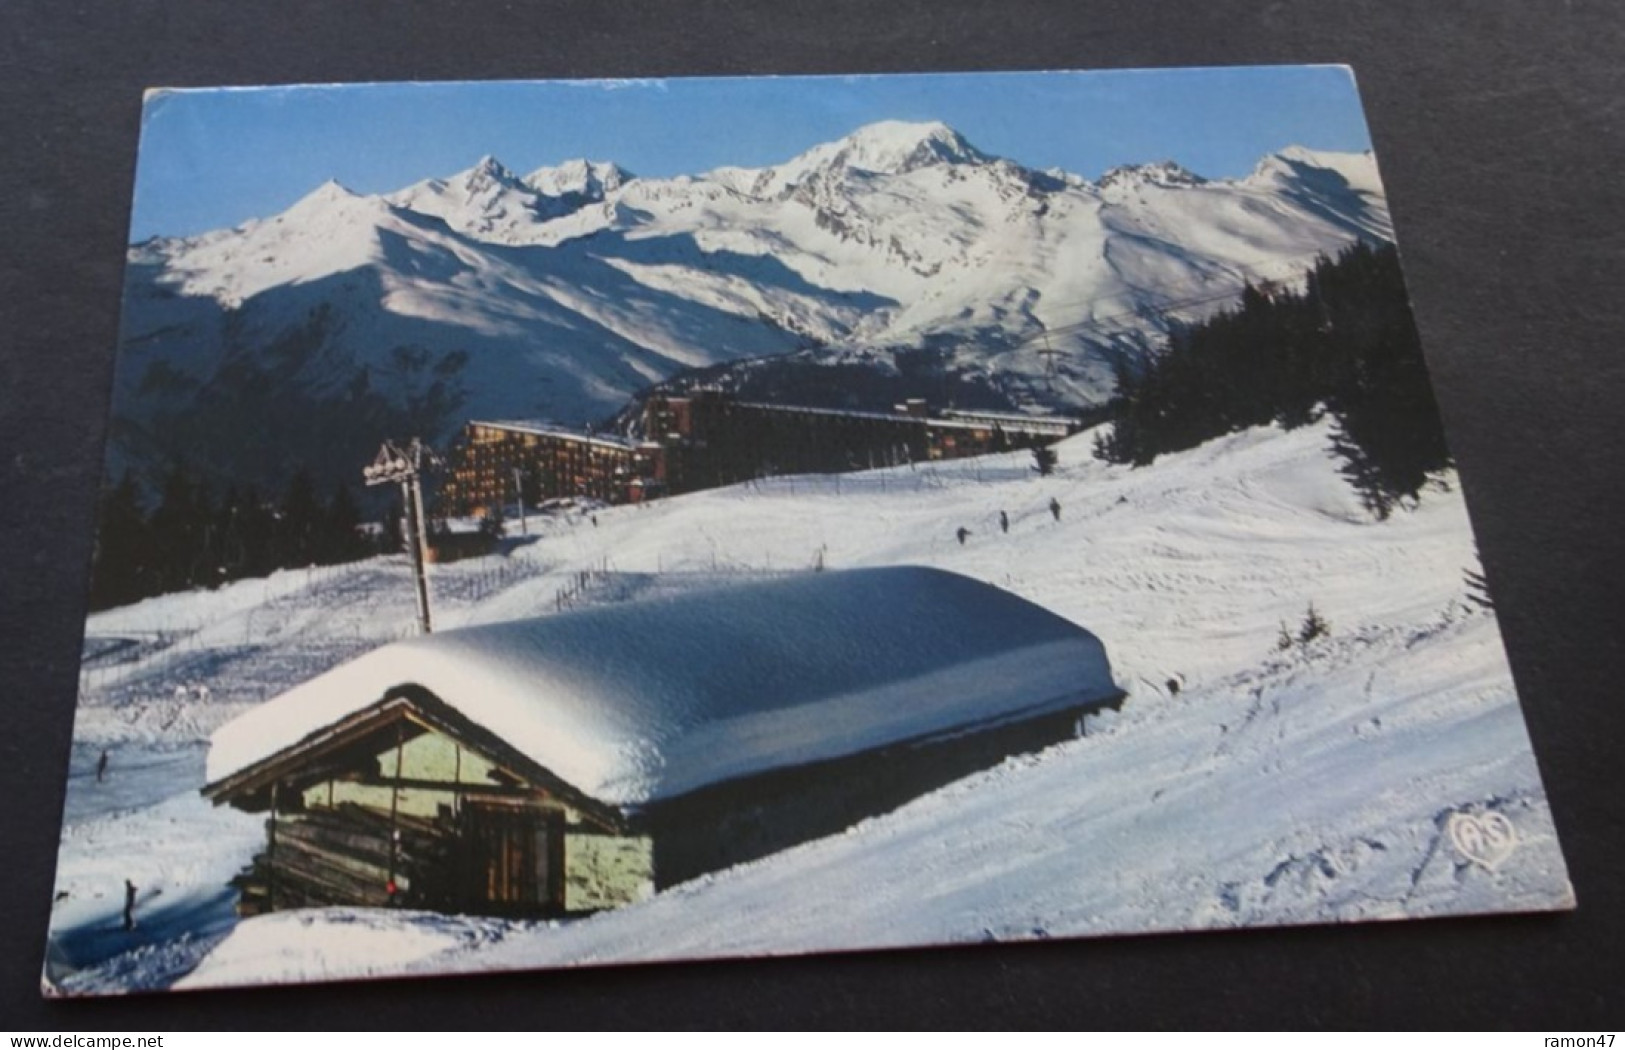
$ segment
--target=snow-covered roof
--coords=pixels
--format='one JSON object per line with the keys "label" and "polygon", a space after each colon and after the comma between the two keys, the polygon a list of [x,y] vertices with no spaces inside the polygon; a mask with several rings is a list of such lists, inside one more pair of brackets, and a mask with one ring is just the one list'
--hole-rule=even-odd
{"label": "snow-covered roof", "polygon": [[239,773],[408,685],[420,687],[582,792],[610,805],[634,806],[744,775],[1034,716],[1117,696],[1104,648],[1091,633],[1028,601],[979,581],[932,568],[897,567],[818,573],[441,633],[387,645],[295,688],[222,727],[214,734],[206,771],[211,785]]}

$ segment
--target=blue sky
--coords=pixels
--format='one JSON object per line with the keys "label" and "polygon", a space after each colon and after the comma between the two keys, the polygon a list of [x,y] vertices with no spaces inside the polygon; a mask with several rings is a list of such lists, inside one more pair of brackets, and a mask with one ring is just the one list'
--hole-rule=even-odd
{"label": "blue sky", "polygon": [[201,89],[151,92],[145,105],[130,238],[193,234],[280,212],[331,177],[356,192],[379,193],[465,169],[489,153],[520,174],[574,157],[613,161],[642,176],[701,173],[721,165],[771,165],[876,120],[944,121],[982,150],[1037,168],[1059,167],[1091,179],[1114,165],[1172,159],[1209,178],[1245,174],[1262,155],[1292,144],[1330,150],[1364,150],[1371,145],[1352,78],[1341,66],[1134,71],[585,81],[490,82]]}

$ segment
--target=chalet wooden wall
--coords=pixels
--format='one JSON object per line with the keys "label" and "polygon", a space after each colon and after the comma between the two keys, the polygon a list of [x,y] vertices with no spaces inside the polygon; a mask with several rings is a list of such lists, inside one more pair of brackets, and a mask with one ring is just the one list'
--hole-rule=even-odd
{"label": "chalet wooden wall", "polygon": [[311,782],[300,791],[279,792],[283,804],[266,822],[266,846],[236,880],[242,914],[315,906],[407,907],[475,914],[528,915],[580,914],[631,903],[653,893],[653,848],[647,837],[612,833],[539,787],[513,783],[488,757],[445,735],[430,730],[377,751],[364,769]]}

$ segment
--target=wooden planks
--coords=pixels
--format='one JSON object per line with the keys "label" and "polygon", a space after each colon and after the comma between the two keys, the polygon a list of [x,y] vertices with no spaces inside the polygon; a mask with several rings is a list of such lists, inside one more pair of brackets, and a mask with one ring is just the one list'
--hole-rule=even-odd
{"label": "wooden planks", "polygon": [[250,914],[290,907],[342,905],[377,907],[396,905],[435,907],[447,904],[445,869],[455,841],[455,829],[439,821],[399,814],[393,819],[360,806],[342,805],[333,810],[310,810],[294,814],[280,814],[267,822],[269,846],[235,882],[241,893],[239,913]]}

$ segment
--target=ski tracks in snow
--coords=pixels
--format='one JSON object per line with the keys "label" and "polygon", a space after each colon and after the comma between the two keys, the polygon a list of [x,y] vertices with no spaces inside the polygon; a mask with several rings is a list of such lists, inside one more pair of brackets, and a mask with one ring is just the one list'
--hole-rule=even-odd
{"label": "ski tracks in snow", "polygon": [[[1021,453],[832,477],[777,478],[636,507],[600,508],[597,526],[538,521],[539,540],[508,555],[526,565],[488,593],[459,576],[479,567],[436,566],[431,584],[450,596],[445,623],[483,622],[551,611],[556,590],[582,572],[619,570],[586,597],[601,601],[788,570],[907,563],[933,565],[994,582],[1076,621],[1102,637],[1129,697],[1122,711],[1087,719],[1088,735],[974,775],[840,834],[674,888],[638,905],[555,927],[488,926],[489,921],[378,915],[366,958],[332,946],[358,931],[356,918],[267,916],[242,923],[187,983],[194,985],[726,955],[1560,907],[1571,895],[1492,613],[1464,601],[1463,569],[1477,564],[1459,495],[1440,492],[1378,524],[1365,516],[1327,454],[1325,423],[1288,433],[1267,429],[1229,436],[1137,471],[1092,461],[1088,433],[1062,444],[1055,476],[1039,478]],[[241,632],[243,615],[276,617],[275,650],[291,662],[267,676],[303,680],[298,660],[326,661],[321,621],[356,623],[363,643],[389,640],[375,627],[412,614],[403,566],[364,563],[350,585],[336,579],[307,617],[290,580],[277,583],[282,605],[194,595],[187,616]],[[1463,857],[1445,832],[1453,813],[1497,813],[1515,827],[1518,849],[1493,869]],[[1277,649],[1280,631],[1298,634],[1310,603],[1331,625],[1325,635]],[[125,609],[106,619],[107,636],[141,618]],[[64,870],[88,863],[79,844],[64,845]],[[998,531],[998,511],[1009,512],[1010,534]],[[140,829],[149,813],[122,816]]]}

